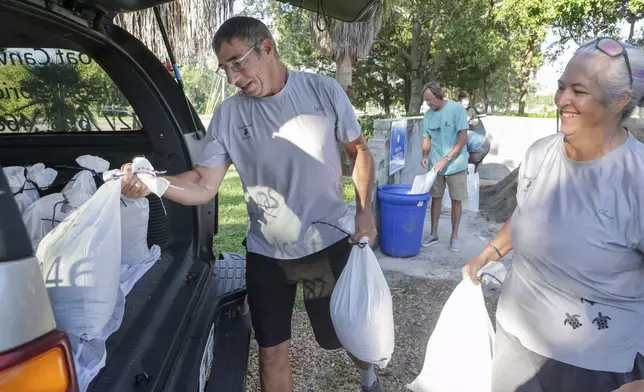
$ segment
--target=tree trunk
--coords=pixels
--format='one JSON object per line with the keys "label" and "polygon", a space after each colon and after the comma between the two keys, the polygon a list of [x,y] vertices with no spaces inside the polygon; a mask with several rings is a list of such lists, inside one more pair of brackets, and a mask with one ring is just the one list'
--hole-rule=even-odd
{"label": "tree trunk", "polygon": [[383,95],[382,105],[385,111],[385,114],[387,118],[390,116],[391,110],[391,99],[389,85],[389,76],[387,72],[382,72],[382,84],[383,82],[382,97]]}
{"label": "tree trunk", "polygon": [[529,84],[530,76],[532,72],[534,52],[534,47],[536,39],[536,34],[532,34],[529,38],[527,44],[521,76],[519,90],[519,103],[518,114],[525,114],[526,101],[528,93]]}
{"label": "tree trunk", "polygon": [[[352,84],[352,62],[350,56],[344,56],[336,61],[336,79],[351,99],[349,89]],[[351,161],[342,143],[337,142],[337,144],[341,159],[342,172],[344,176],[351,176],[352,172]]]}
{"label": "tree trunk", "polygon": [[347,91],[348,87],[352,85],[352,69],[353,65],[352,60],[349,56],[345,55],[336,61],[336,79],[345,91]]}
{"label": "tree trunk", "polygon": [[638,19],[634,18],[628,21],[630,25],[629,29],[629,33],[628,37],[627,42],[632,43],[633,41],[634,34],[635,28],[635,23],[638,21],[636,20]]}
{"label": "tree trunk", "polygon": [[484,99],[485,111],[486,115],[488,113],[489,103],[489,93],[488,89],[487,78],[485,77],[484,76],[483,81]]}
{"label": "tree trunk", "polygon": [[404,92],[403,99],[404,107],[405,109],[409,108],[411,92],[411,80],[408,76],[407,74],[403,76],[403,88]]}
{"label": "tree trunk", "polygon": [[419,21],[415,20],[412,26],[412,31],[410,61],[411,70],[410,68],[411,78],[410,93],[409,104],[407,108],[407,114],[419,112],[422,102],[422,96],[423,76],[421,68],[421,52],[420,48],[421,44],[421,32],[422,27]]}

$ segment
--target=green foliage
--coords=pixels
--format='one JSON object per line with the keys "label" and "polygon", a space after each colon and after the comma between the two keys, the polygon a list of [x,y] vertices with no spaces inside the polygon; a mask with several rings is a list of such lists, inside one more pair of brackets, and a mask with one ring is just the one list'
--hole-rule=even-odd
{"label": "green foliage", "polygon": [[[36,49],[32,52],[4,48],[3,57],[11,52],[15,59],[0,67],[0,84],[5,87],[0,102],[0,116],[4,117],[0,131],[25,132],[38,132],[43,131],[64,132],[108,130],[107,126],[115,123],[116,119],[103,121],[100,125],[97,119],[106,111],[113,113],[118,112],[117,118],[131,120],[134,126],[138,126],[129,112],[130,105],[111,79],[97,63],[85,56],[86,62],[78,62],[79,53],[69,51]],[[36,51],[40,55],[49,56],[46,61],[39,63],[28,61]],[[16,55],[21,53],[22,58]]]}
{"label": "green foliage", "polygon": [[196,111],[201,114],[206,113],[206,107],[210,98],[211,93],[217,81],[221,82],[220,78],[215,71],[204,68],[187,66],[182,68],[181,72],[184,83],[185,92]]}
{"label": "green foliage", "polygon": [[361,128],[362,134],[367,140],[373,137],[374,127],[374,121],[383,117],[379,115],[368,115],[357,118]]}
{"label": "green foliage", "polygon": [[333,76],[335,71],[335,66],[331,58],[327,56],[314,45],[308,11],[288,5],[279,3],[273,10],[273,16],[275,19],[275,33],[278,38],[278,48],[280,55],[284,62],[294,69],[303,70],[307,70],[326,75]]}

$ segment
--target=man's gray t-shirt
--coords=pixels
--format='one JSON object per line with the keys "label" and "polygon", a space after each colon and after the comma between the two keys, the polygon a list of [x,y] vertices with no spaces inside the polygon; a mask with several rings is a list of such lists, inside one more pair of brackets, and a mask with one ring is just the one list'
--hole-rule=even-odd
{"label": "man's gray t-shirt", "polygon": [[347,143],[355,140],[362,134],[349,98],[333,78],[302,72],[289,71],[286,86],[274,96],[255,98],[244,95],[241,91],[221,104],[215,112],[207,133],[203,154],[196,162],[201,166],[214,167],[229,163],[235,166],[241,178],[250,221],[247,237],[247,251],[279,259],[296,259],[315,253],[346,237],[345,233],[329,225],[340,226],[339,220],[347,215],[347,207],[343,197],[341,162],[337,141]]}
{"label": "man's gray t-shirt", "polygon": [[539,140],[530,148],[520,168],[517,195],[517,207],[511,219],[511,232],[514,249],[511,269],[505,281],[497,312],[497,320],[506,331],[517,337],[524,347],[543,356],[586,369],[617,372],[630,372],[638,352],[644,352],[644,154],[644,146],[630,134],[623,144],[602,158],[584,162],[572,161],[565,153],[562,133]]}

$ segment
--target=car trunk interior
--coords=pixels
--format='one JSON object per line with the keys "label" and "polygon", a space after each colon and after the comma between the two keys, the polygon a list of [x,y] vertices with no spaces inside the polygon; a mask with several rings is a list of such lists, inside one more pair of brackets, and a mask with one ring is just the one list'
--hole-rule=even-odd
{"label": "car trunk interior", "polygon": [[[76,36],[67,29],[57,32],[58,27],[54,24],[41,29],[30,16],[3,12],[0,5],[0,55],[3,48],[58,48],[86,53],[100,65],[110,77],[118,83],[138,117],[140,130],[110,129],[106,131],[80,132],[76,129],[60,132],[26,132],[21,128],[14,132],[4,124],[4,131],[0,130],[0,166],[25,166],[41,163],[59,172],[53,185],[40,191],[41,196],[61,191],[64,186],[79,170],[75,159],[82,155],[96,155],[108,161],[111,169],[119,168],[123,163],[130,162],[136,156],[145,156],[155,168],[173,174],[185,171],[190,167],[189,154],[184,144],[179,141],[182,136],[171,128],[169,120],[173,116],[155,108],[158,102],[151,102],[150,96],[162,102],[158,92],[153,96],[144,88],[154,91],[154,86],[131,86],[126,79],[141,71],[121,66],[124,61],[116,50],[81,32]],[[148,245],[159,244],[162,249],[161,259],[139,280],[126,298],[125,316],[120,329],[107,340],[108,362],[105,372],[118,375],[123,372],[110,370],[110,361],[121,362],[123,366],[153,367],[160,368],[169,365],[164,362],[172,347],[176,348],[177,342],[172,341],[182,328],[186,327],[192,309],[204,288],[206,272],[210,271],[208,262],[197,258],[195,239],[197,209],[166,201],[162,202],[154,195],[148,197],[150,201],[150,225],[148,231]],[[94,390],[111,390],[114,379],[109,376],[99,377],[95,381]],[[0,117],[5,113],[0,99]],[[167,341],[161,345],[155,339]],[[164,83],[173,83],[170,77]]]}

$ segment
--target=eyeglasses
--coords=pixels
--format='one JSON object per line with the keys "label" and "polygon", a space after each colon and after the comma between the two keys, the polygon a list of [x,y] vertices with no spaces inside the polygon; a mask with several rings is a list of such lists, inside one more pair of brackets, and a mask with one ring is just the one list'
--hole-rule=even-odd
{"label": "eyeglasses", "polygon": [[[612,58],[616,58],[623,55],[629,74],[630,88],[633,89],[633,75],[627,51],[624,45],[620,42],[612,38],[608,37],[601,37],[594,40],[596,47],[598,50]],[[592,44],[593,42],[592,40],[588,45]]]}
{"label": "eyeglasses", "polygon": [[223,77],[227,77],[228,70],[231,70],[235,72],[240,72],[246,67],[247,63],[246,59],[249,54],[257,47],[253,45],[242,57],[238,59],[233,61],[226,65],[219,65],[216,72],[219,76]]}

